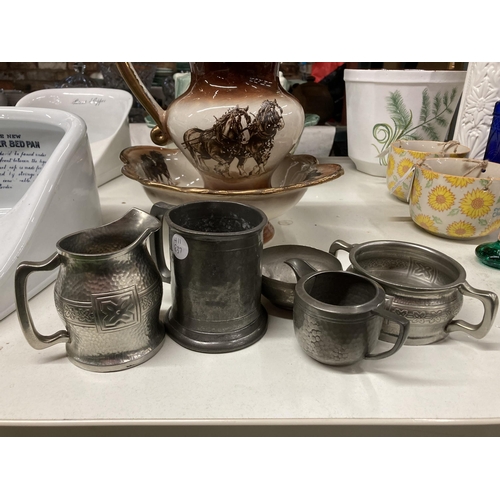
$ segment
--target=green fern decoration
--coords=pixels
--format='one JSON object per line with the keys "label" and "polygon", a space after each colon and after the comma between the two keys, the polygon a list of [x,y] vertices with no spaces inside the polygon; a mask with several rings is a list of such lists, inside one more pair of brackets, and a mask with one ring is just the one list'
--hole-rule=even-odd
{"label": "green fern decoration", "polygon": [[390,94],[388,98],[386,98],[387,104],[387,109],[396,127],[401,129],[405,129],[412,121],[412,115],[411,111],[408,111],[405,105],[402,97],[399,91],[397,91]]}
{"label": "green fern decoration", "polygon": [[442,100],[440,92],[438,92],[434,98],[433,103],[433,112],[434,116],[436,116],[440,114],[441,104],[442,104]]}
{"label": "green fern decoration", "polygon": [[419,121],[422,123],[426,122],[428,119],[429,112],[430,106],[430,99],[427,88],[426,87],[423,91],[422,96],[422,104],[421,108]]}
{"label": "green fern decoration", "polygon": [[[387,109],[394,126],[384,123],[379,123],[374,126],[372,132],[374,138],[381,147],[376,144],[372,144],[375,148],[378,155],[387,149],[397,139],[418,140],[422,139],[417,130],[423,131],[428,139],[435,141],[439,141],[439,134],[435,127],[436,123],[441,129],[449,125],[446,114],[450,115],[453,113],[451,106],[457,95],[457,89],[453,88],[450,94],[447,90],[443,95],[439,92],[433,97],[431,105],[431,100],[427,87],[422,91],[422,102],[419,117],[419,124],[413,127],[413,118],[411,110],[408,110],[399,91],[390,92],[388,97],[386,97]],[[387,165],[387,154],[378,159],[381,165]]]}

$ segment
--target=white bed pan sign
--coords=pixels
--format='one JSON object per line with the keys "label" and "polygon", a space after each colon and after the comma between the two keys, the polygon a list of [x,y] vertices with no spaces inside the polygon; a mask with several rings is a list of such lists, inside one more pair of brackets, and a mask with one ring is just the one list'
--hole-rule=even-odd
{"label": "white bed pan sign", "polygon": [[[0,320],[15,310],[14,274],[18,264],[23,261],[42,261],[55,252],[55,245],[59,239],[68,234],[83,229],[101,225],[102,221],[100,204],[92,159],[84,120],[70,113],[52,109],[13,107],[0,107],[0,237],[2,241],[0,248]],[[28,297],[35,295],[55,279],[57,271],[29,278]]]}

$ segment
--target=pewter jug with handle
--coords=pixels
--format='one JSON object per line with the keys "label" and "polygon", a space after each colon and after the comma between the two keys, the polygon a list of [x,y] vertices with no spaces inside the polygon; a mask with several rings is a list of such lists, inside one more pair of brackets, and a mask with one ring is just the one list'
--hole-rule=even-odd
{"label": "pewter jug with handle", "polygon": [[157,262],[164,281],[171,283],[172,295],[172,304],[165,319],[167,332],[179,345],[199,352],[216,353],[230,352],[247,347],[256,342],[265,334],[267,327],[267,313],[261,302],[261,260],[263,244],[263,230],[267,222],[267,217],[261,210],[241,203],[220,201],[189,202],[175,207],[159,201],[153,207],[151,213],[167,224],[170,259],[170,270],[165,263],[162,232],[153,234],[152,255]]}
{"label": "pewter jug with handle", "polygon": [[[83,369],[99,372],[117,371],[133,367],[147,360],[159,351],[164,341],[165,335],[159,316],[163,290],[161,276],[146,247],[146,238],[152,233],[159,230],[160,224],[156,218],[138,209],[133,209],[120,219],[104,226],[73,233],[63,238],[56,243],[57,252],[43,262],[22,262],[16,270],[15,287],[18,316],[24,335],[31,346],[36,349],[43,349],[59,343],[66,343],[66,351],[71,362]],[[36,329],[28,307],[26,288],[28,276],[35,271],[50,271],[60,267],[54,290],[55,306],[66,328],[51,335],[42,335]]]}

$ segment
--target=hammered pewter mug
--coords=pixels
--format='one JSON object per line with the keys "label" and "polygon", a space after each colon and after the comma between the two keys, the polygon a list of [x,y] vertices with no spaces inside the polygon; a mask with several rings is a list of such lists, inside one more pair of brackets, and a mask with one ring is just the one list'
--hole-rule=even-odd
{"label": "hammered pewter mug", "polygon": [[[292,267],[300,278],[296,286],[293,313],[293,321],[295,334],[301,348],[312,358],[322,363],[337,366],[351,365],[365,359],[375,360],[386,358],[396,353],[403,345],[408,335],[409,321],[385,309],[386,298],[383,289],[373,280],[347,271],[324,271],[314,272],[305,262],[298,259],[291,259],[286,262]],[[378,353],[373,353],[378,341],[383,319],[389,319],[398,325],[399,331],[394,345],[391,349]]]}
{"label": "hammered pewter mug", "polygon": [[[330,247],[330,252],[335,255],[340,249],[349,253],[350,266],[347,270],[371,278],[380,284],[391,301],[390,311],[410,321],[410,331],[406,344],[411,345],[425,345],[445,339],[451,331],[462,331],[477,339],[482,339],[490,330],[498,310],[499,303],[497,295],[493,292],[474,289],[466,280],[466,272],[458,262],[437,250],[413,243],[389,240],[381,240],[352,245],[337,239]],[[464,296],[473,297],[482,303],[484,310],[483,319],[476,325],[454,318],[462,308]],[[396,326],[389,320],[385,320],[382,327],[381,339],[393,343],[396,338]]]}
{"label": "hammered pewter mug", "polygon": [[244,348],[256,342],[265,334],[267,327],[267,313],[261,303],[261,259],[263,247],[263,230],[267,222],[267,217],[261,210],[240,203],[221,201],[189,202],[175,207],[162,202],[156,203],[150,213],[167,224],[169,236],[170,270],[165,263],[162,230],[153,236],[152,253],[165,282],[171,283],[172,305],[167,312],[166,323],[167,334],[184,347],[198,352],[220,353],[233,351]]}
{"label": "hammered pewter mug", "polygon": [[[67,356],[77,367],[96,372],[108,372],[128,369],[146,361],[159,351],[165,339],[165,334],[159,318],[163,289],[161,276],[146,247],[146,239],[151,233],[160,230],[160,222],[150,214],[134,208],[123,217],[107,225],[70,234],[56,243],[57,252],[43,262],[23,262],[16,268],[15,287],[18,316],[24,336],[34,349],[43,349],[59,343],[66,343]],[[26,283],[31,272],[38,271],[50,271],[59,267],[54,291],[55,306],[66,328],[51,335],[41,335],[35,328],[28,306]]]}

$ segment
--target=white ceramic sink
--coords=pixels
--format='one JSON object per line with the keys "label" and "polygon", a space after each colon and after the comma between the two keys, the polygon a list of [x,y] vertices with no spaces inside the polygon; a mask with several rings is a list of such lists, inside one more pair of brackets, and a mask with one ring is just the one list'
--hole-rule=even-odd
{"label": "white ceramic sink", "polygon": [[121,151],[131,145],[128,117],[133,101],[131,94],[123,90],[102,88],[61,88],[40,90],[28,94],[18,101],[17,106],[51,108],[67,111],[78,115],[85,121],[95,169],[98,186],[120,175],[122,164],[119,157]]}
{"label": "white ceramic sink", "polygon": [[[0,320],[15,310],[14,275],[18,264],[23,261],[44,261],[56,251],[56,242],[65,235],[87,228],[99,226],[102,222],[100,203],[85,122],[78,116],[61,110],[7,106],[0,109]],[[54,280],[58,270],[51,272],[35,273],[28,279],[28,297],[32,297]]]}

